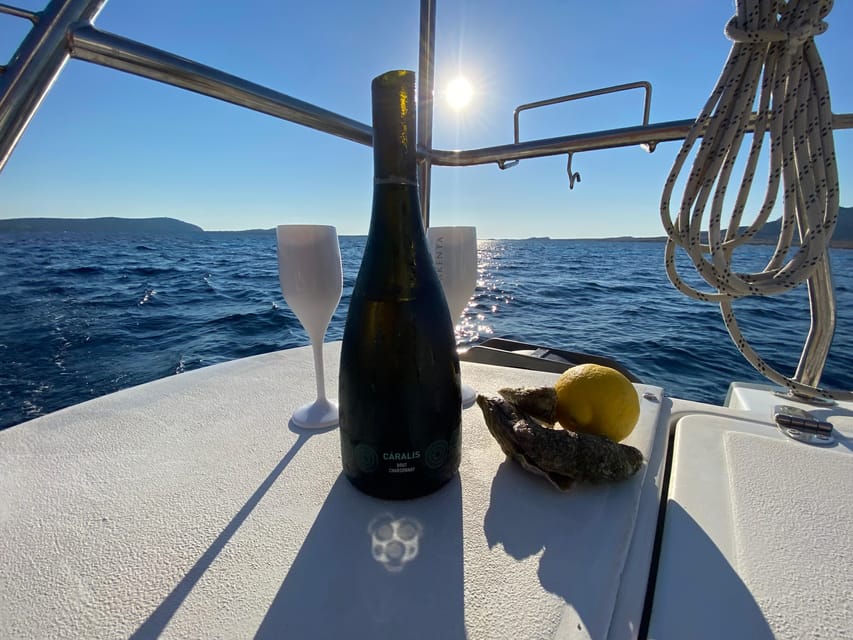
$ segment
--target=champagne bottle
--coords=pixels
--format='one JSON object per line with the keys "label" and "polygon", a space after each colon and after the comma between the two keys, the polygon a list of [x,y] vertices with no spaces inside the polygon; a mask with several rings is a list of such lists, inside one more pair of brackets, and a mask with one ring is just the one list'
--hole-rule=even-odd
{"label": "champagne bottle", "polygon": [[376,77],[372,84],[373,112],[374,185],[372,215],[363,257],[351,298],[342,343],[339,382],[340,432],[344,473],[353,485],[369,495],[389,499],[413,498],[433,492],[453,477],[460,464],[461,412],[460,369],[451,315],[426,242],[417,184],[414,72],[392,71]]}

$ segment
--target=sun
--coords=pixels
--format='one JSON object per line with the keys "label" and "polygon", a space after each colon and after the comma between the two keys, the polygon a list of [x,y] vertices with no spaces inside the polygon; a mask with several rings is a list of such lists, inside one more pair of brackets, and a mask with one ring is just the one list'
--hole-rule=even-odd
{"label": "sun", "polygon": [[450,106],[455,110],[460,110],[467,106],[473,95],[473,90],[472,86],[468,80],[462,76],[458,76],[451,81],[447,86],[446,91],[446,98]]}

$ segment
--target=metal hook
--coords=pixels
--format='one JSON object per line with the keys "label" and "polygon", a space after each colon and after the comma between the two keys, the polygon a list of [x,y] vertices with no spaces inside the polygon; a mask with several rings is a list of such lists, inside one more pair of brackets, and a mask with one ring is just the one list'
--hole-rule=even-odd
{"label": "metal hook", "polygon": [[573,189],[575,182],[580,182],[581,178],[580,174],[572,171],[572,159],[573,153],[568,153],[567,168],[567,172],[569,179],[569,186],[570,190]]}

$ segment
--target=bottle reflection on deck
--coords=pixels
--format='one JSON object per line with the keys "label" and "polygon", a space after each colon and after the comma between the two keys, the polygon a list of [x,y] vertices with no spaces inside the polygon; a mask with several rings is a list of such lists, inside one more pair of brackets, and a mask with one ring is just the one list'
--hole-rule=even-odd
{"label": "bottle reflection on deck", "polygon": [[419,542],[423,529],[419,521],[410,517],[406,517],[395,519],[391,513],[383,513],[372,521],[367,529],[371,537],[371,550],[374,559],[381,564],[388,571],[394,573],[402,571],[405,565],[417,557],[419,549]]}
{"label": "bottle reflection on deck", "polygon": [[462,640],[466,639],[462,523],[462,485],[458,474],[441,488],[427,496],[400,503],[376,499],[359,492],[342,473],[335,482],[287,571],[254,637],[259,640],[287,638],[405,638],[409,640]]}

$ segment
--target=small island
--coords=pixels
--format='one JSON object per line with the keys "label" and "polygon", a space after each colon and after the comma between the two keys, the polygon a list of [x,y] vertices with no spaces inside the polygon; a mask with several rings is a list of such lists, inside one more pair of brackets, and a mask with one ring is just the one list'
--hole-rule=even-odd
{"label": "small island", "polygon": [[162,217],[136,219],[113,217],[101,217],[84,219],[58,218],[26,218],[0,219],[0,233],[64,232],[75,233],[115,233],[181,236],[205,234],[201,227],[172,218]]}

